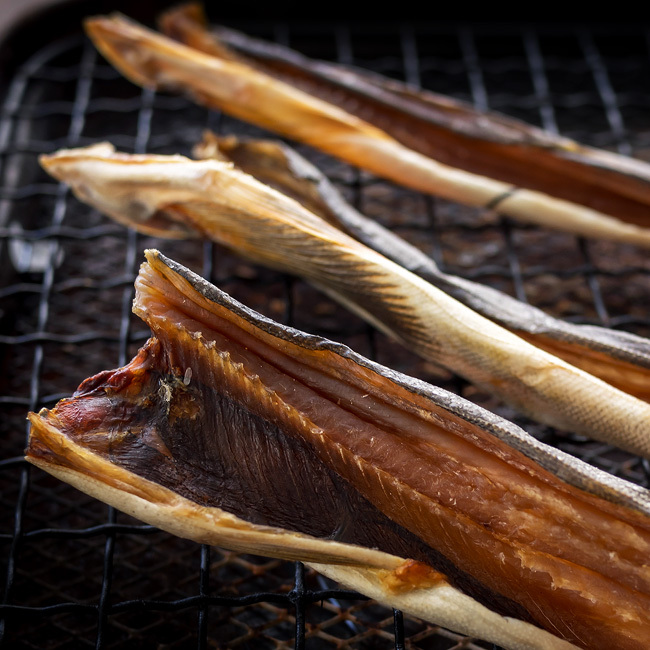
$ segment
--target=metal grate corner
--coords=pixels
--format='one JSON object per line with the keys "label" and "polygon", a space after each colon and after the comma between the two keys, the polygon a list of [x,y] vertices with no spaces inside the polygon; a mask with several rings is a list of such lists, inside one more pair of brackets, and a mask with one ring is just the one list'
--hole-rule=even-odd
{"label": "metal grate corner", "polygon": [[[125,363],[149,334],[130,313],[134,280],[144,247],[154,246],[197,271],[249,305],[285,323],[337,339],[380,362],[453,390],[518,422],[535,435],[613,473],[647,486],[650,480],[649,464],[618,450],[531,423],[458,378],[411,355],[301,281],[246,263],[210,243],[157,241],[119,227],[81,204],[39,169],[38,154],[108,139],[126,152],[187,153],[205,128],[251,136],[261,131],[178,98],[135,88],[109,67],[81,35],[45,45],[15,71],[0,113],[0,314],[3,361],[0,395],[3,458],[0,464],[0,646],[15,648],[182,648],[493,648],[391,611],[328,582],[302,566],[200,546],[140,524],[28,466],[23,459],[26,411],[52,406],[87,376]],[[634,27],[616,32],[581,29],[482,26],[382,25],[282,25],[243,25],[247,31],[288,44],[315,56],[358,65],[513,115],[591,144],[650,158],[650,69],[645,32]],[[301,146],[300,150],[325,171],[356,206],[430,253],[444,269],[491,285],[567,319],[650,334],[650,260],[634,247],[587,241],[514,223],[488,210],[476,211],[398,188]]]}

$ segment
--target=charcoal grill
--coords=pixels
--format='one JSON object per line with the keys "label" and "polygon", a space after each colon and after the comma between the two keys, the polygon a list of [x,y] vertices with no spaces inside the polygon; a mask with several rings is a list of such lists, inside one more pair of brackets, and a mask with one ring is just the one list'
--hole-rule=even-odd
{"label": "charcoal grill", "polygon": [[[532,423],[458,378],[410,354],[301,281],[246,263],[216,245],[197,242],[169,242],[141,236],[114,224],[80,203],[38,169],[37,154],[107,139],[124,151],[188,154],[204,128],[242,135],[266,135],[262,131],[174,96],[138,89],[112,70],[74,25],[69,35],[40,43],[10,69],[0,116],[0,320],[2,327],[0,510],[0,646],[10,648],[208,648],[494,648],[396,613],[325,580],[300,565],[200,546],[141,524],[27,465],[22,458],[26,435],[25,415],[70,394],[84,377],[127,362],[149,334],[130,312],[133,281],[145,247],[155,247],[197,271],[245,303],[282,322],[341,341],[380,362],[455,391],[519,423],[536,436],[610,472],[648,487],[649,464],[619,450]],[[645,26],[559,26],[361,23],[233,23],[229,26],[294,47],[311,56],[357,65],[518,117],[593,145],[650,159],[650,63]],[[355,205],[429,253],[443,269],[494,286],[563,318],[650,335],[650,262],[646,252],[627,246],[595,242],[514,223],[489,210],[469,209],[394,186],[305,147],[297,148],[322,168]]]}

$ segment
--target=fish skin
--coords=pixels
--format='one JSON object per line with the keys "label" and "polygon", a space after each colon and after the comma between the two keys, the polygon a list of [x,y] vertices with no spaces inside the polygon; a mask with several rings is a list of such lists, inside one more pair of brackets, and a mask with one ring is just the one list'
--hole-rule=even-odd
{"label": "fish skin", "polygon": [[246,64],[315,96],[344,107],[348,111],[378,126],[406,146],[446,164],[546,193],[593,208],[623,220],[647,226],[650,197],[650,165],[643,161],[590,147],[492,111],[479,111],[470,104],[406,84],[363,69],[322,61],[315,61],[285,46],[254,38],[222,26],[209,26],[199,3],[189,3],[165,11],[158,20],[162,32],[180,42],[205,53]]}
{"label": "fish skin", "polygon": [[353,208],[318,169],[289,146],[278,141],[262,140],[241,140],[234,136],[219,137],[207,131],[201,142],[194,147],[193,156],[200,159],[214,158],[232,162],[240,169],[299,202],[309,210],[381,254],[416,274],[475,311],[549,352],[624,391],[646,401],[650,401],[650,340],[629,333],[596,326],[574,324],[553,317],[498,290],[442,272],[431,258],[380,224],[366,217]]}
{"label": "fish skin", "polygon": [[[183,395],[189,390],[184,369],[192,360],[181,351],[185,345],[223,356],[219,346],[209,345],[215,325],[207,316],[195,322],[196,315],[213,311],[225,319],[224,333],[236,326],[243,334],[229,340],[240,340],[241,349],[257,355],[298,379],[302,376],[291,359],[354,385],[367,386],[368,392],[383,399],[392,394],[400,407],[421,418],[437,422],[457,436],[463,427],[474,425],[512,446],[521,445],[524,456],[551,459],[556,467],[563,467],[570,485],[581,486],[587,476],[596,491],[608,495],[608,501],[623,505],[623,511],[603,501],[596,511],[613,515],[650,533],[650,493],[539,443],[512,424],[452,394],[387,369],[360,356],[344,346],[282,326],[240,304],[188,270],[155,251],[149,251],[136,285],[135,311],[150,324],[156,337],[139,354],[127,369],[105,372],[84,382],[73,398],[61,402],[54,410],[30,415],[32,427],[27,459],[59,477],[155,525],[205,543],[224,543],[237,549],[295,558],[306,555],[318,570],[387,603],[467,633],[475,633],[510,648],[565,648],[574,647],[520,621],[492,616],[486,608],[459,596],[447,583],[416,585],[404,594],[389,587],[386,578],[404,566],[403,560],[354,546],[314,539],[287,531],[252,524],[206,504],[196,505],[161,485],[145,480],[98,456],[88,433],[109,428],[114,441],[120,424],[96,418],[94,405],[87,410],[94,422],[87,432],[74,400],[96,399],[103,391],[110,395],[111,408],[122,414],[118,397],[124,394],[129,402],[148,399],[143,374],[151,354],[178,368],[176,389]],[[544,471],[517,459],[515,454],[478,440],[476,432],[469,437],[490,452],[542,479]],[[363,439],[349,439],[349,449],[366,454],[366,462],[389,466],[392,455],[377,454]],[[642,648],[631,637],[634,624],[625,631],[609,623],[598,634],[616,634],[619,648]],[[601,539],[619,538],[637,546],[637,540],[608,523],[609,534],[597,533]],[[321,457],[329,467],[336,466],[338,454],[328,442]],[[246,381],[237,361],[222,391],[234,382]],[[243,403],[254,409],[260,400],[246,390]],[[175,329],[185,322],[204,331],[206,338],[191,329]],[[73,413],[72,420],[81,430],[70,432],[66,411]],[[195,365],[189,385],[200,380],[200,366]],[[278,355],[290,358],[286,367],[274,360]],[[319,435],[312,439],[317,449],[325,438]],[[111,459],[118,457],[117,445],[112,443]],[[182,411],[191,419],[199,408]],[[577,495],[567,487],[559,487],[563,493]],[[592,647],[578,638],[574,640],[582,647]],[[179,417],[167,408],[167,418]],[[411,395],[406,402],[399,396],[403,393]],[[287,411],[279,409],[279,422]],[[592,497],[583,496],[584,501],[594,503]],[[178,339],[187,343],[165,343]],[[615,591],[607,598],[616,601]],[[326,562],[318,562],[319,552]],[[551,477],[542,480],[555,484]]]}
{"label": "fish skin", "polygon": [[218,242],[256,262],[303,277],[417,353],[451,369],[541,422],[614,444],[642,456],[650,457],[650,405],[617,389],[547,353],[473,311],[425,281],[343,233],[297,203],[224,162],[214,160],[194,161],[182,157],[112,154],[110,145],[102,144],[41,157],[41,163],[50,174],[68,183],[79,198],[123,223],[130,221],[132,226],[149,233],[149,218],[181,223],[199,235]]}
{"label": "fish skin", "polygon": [[328,102],[321,100],[239,62],[208,55],[145,28],[119,15],[86,19],[85,25],[88,34],[102,54],[130,80],[145,87],[179,91],[189,95],[200,104],[219,109],[240,119],[318,148],[338,158],[413,189],[472,206],[494,209],[513,218],[590,237],[598,237],[650,247],[650,229],[618,219],[585,206],[446,165],[401,144],[380,128]]}

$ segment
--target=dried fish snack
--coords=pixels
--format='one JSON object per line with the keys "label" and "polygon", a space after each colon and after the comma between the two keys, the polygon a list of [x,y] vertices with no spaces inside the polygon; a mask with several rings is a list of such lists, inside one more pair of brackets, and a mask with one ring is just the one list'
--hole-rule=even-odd
{"label": "dried fish snack", "polygon": [[197,50],[230,60],[240,61],[299,88],[321,99],[335,103],[352,113],[373,123],[404,145],[448,165],[562,198],[646,227],[650,224],[650,165],[644,161],[583,145],[571,139],[538,128],[500,113],[480,110],[466,102],[415,87],[362,69],[324,61],[314,61],[287,47],[258,39],[222,26],[209,26],[199,3],[188,3],[163,12],[159,21],[163,33]]}
{"label": "dried fish snack", "polygon": [[620,389],[645,401],[650,401],[650,340],[624,331],[596,326],[577,324],[555,318],[502,292],[479,283],[442,272],[432,258],[391,231],[353,208],[318,169],[288,145],[278,141],[246,139],[242,140],[234,136],[219,137],[211,132],[206,132],[202,141],[194,149],[194,157],[228,160],[258,180],[295,199],[311,211],[381,254],[416,274],[478,313],[494,321],[528,341]]}
{"label": "dried fish snack", "polygon": [[[378,175],[411,188],[472,206],[493,208],[510,217],[586,236],[608,238],[650,247],[647,211],[641,210],[637,220],[626,221],[595,209],[538,191],[448,165],[403,144],[382,127],[342,107],[338,96],[346,90],[337,88],[336,103],[317,97],[230,56],[216,55],[224,48],[215,46],[209,54],[147,29],[119,15],[87,19],[86,30],[101,53],[131,81],[142,86],[180,91],[188,94],[202,105],[222,110],[238,118],[315,147]],[[648,182],[630,170],[629,176],[633,185],[643,188]],[[380,107],[373,104],[371,114],[380,113]],[[642,163],[628,163],[629,168],[643,167]],[[357,107],[364,103],[356,97],[352,103]],[[364,86],[362,78],[356,85]],[[632,213],[622,210],[624,216]]]}
{"label": "dried fish snack", "polygon": [[127,366],[91,377],[53,409],[30,414],[32,428],[26,459],[57,477],[145,521],[193,540],[276,557],[302,560],[347,585],[418,616],[514,649],[618,648],[628,650],[645,648],[650,631],[650,493],[536,441],[517,427],[459,397],[369,361],[344,346],[281,325],[246,308],[192,272],[155,251],[148,251],[136,283],[134,310],[152,328],[153,336]]}
{"label": "dried fish snack", "polygon": [[335,228],[291,198],[276,191],[233,167],[231,163],[215,160],[194,161],[182,156],[134,155],[116,153],[110,144],[100,144],[85,148],[65,150],[40,158],[44,168],[53,176],[68,183],[78,197],[118,221],[150,234],[177,237],[198,236],[212,239],[254,261],[302,277],[420,355],[449,368],[542,422],[614,444],[642,456],[650,457],[650,405],[536,347],[474,311],[407,270]]}

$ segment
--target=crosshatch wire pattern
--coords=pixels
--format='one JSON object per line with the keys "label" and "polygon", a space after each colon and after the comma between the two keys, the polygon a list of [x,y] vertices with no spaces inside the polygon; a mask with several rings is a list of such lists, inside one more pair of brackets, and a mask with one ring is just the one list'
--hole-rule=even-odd
{"label": "crosshatch wire pattern", "polygon": [[[145,247],[156,247],[210,279],[238,299],[284,323],[342,341],[368,357],[455,391],[518,422],[533,434],[611,472],[647,486],[650,474],[647,464],[626,453],[531,423],[451,374],[411,355],[299,280],[249,264],[214,245],[196,241],[169,242],[141,236],[112,223],[80,203],[38,168],[38,154],[108,139],[125,152],[188,153],[205,128],[243,135],[265,135],[259,130],[176,97],[139,89],[123,80],[81,35],[45,45],[16,71],[0,114],[0,232],[3,366],[0,394],[3,455],[0,461],[0,646],[15,648],[149,648],[494,648],[396,613],[326,581],[296,564],[200,546],[141,524],[29,466],[23,461],[26,411],[52,406],[89,375],[126,363],[149,334],[130,311],[134,278]],[[361,66],[521,118],[593,145],[650,159],[650,103],[648,42],[640,29],[624,34],[583,29],[492,27],[254,25],[242,27],[250,33],[291,45],[309,55]],[[430,253],[443,269],[495,286],[564,318],[650,335],[650,264],[645,253],[633,247],[585,240],[514,223],[486,210],[469,209],[399,188],[302,146],[297,148],[326,172],[353,204]]]}

